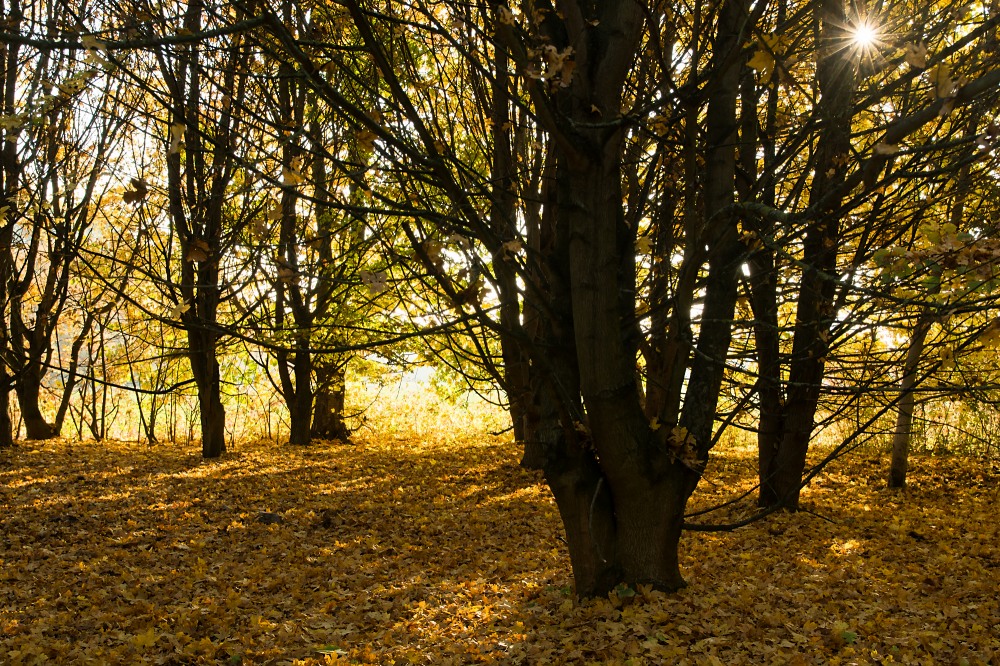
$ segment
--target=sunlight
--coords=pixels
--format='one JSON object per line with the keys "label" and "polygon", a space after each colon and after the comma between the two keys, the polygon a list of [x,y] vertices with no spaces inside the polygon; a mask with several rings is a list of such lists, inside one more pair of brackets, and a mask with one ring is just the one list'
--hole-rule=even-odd
{"label": "sunlight", "polygon": [[855,46],[861,49],[866,49],[874,47],[879,39],[878,29],[865,19],[852,29],[853,36],[852,40]]}

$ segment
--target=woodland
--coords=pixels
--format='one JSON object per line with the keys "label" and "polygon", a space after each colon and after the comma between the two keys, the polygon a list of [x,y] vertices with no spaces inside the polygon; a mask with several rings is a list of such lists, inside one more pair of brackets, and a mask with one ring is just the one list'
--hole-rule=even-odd
{"label": "woodland", "polygon": [[274,0],[0,0],[0,663],[995,663],[1000,657],[997,436],[1000,431],[1000,171],[1000,6],[992,1],[700,0]]}

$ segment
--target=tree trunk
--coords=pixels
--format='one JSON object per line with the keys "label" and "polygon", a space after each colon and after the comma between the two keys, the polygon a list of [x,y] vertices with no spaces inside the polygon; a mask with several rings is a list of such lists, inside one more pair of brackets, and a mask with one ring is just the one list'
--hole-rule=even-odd
{"label": "tree trunk", "polygon": [[[523,332],[521,325],[521,297],[513,264],[518,253],[508,245],[518,237],[514,181],[517,176],[514,163],[511,136],[511,119],[509,57],[504,49],[496,49],[494,55],[496,77],[492,84],[492,109],[491,122],[494,129],[494,142],[492,156],[490,224],[500,246],[493,254],[492,262],[500,304],[500,340],[503,363],[503,387],[506,393],[515,443],[524,443],[527,437],[526,418],[530,389],[528,383],[528,361],[514,334]],[[540,469],[541,462],[538,450],[529,451],[527,446],[521,464],[528,469]]]}
{"label": "tree trunk", "polygon": [[[617,582],[673,590],[685,585],[678,564],[678,549],[688,480],[682,471],[683,464],[656,440],[645,415],[634,376],[635,350],[630,347],[626,322],[634,318],[635,258],[633,251],[636,231],[625,223],[622,205],[621,172],[621,134],[592,138],[591,147],[561,157],[557,169],[559,222],[569,236],[569,271],[574,337],[581,392],[586,410],[586,422],[572,425],[588,435],[593,449],[565,446],[559,463],[545,468],[565,525],[578,593],[584,596],[603,595]],[[582,157],[597,151],[598,158]]]}
{"label": "tree trunk", "polygon": [[147,444],[152,445],[158,444],[158,439],[156,435],[156,422],[159,409],[154,395],[154,397],[151,402],[147,419],[146,419],[144,427]]}
{"label": "tree trunk", "polygon": [[22,416],[25,426],[27,440],[45,440],[56,436],[54,429],[44,418],[39,407],[41,384],[41,376],[34,372],[35,366],[31,364],[21,372],[16,385],[16,391]]}
{"label": "tree trunk", "polygon": [[556,207],[554,158],[549,157],[546,162],[538,165],[538,178],[532,193],[538,199],[524,206],[527,246],[525,257],[528,285],[523,296],[523,322],[521,326],[527,343],[520,349],[520,355],[528,359],[521,367],[524,376],[516,378],[528,389],[521,400],[523,433],[521,466],[527,469],[543,470],[549,459],[559,455],[564,427],[572,429],[573,414],[579,421],[582,417],[582,406],[579,401],[579,380],[576,368],[575,345],[570,334],[572,327],[572,311],[569,294],[567,253],[568,247],[566,235],[561,234],[554,214]]}
{"label": "tree trunk", "polygon": [[204,392],[199,389],[199,403],[202,434],[202,456],[207,459],[216,458],[226,451],[225,432],[225,411],[218,392],[210,390]]}
{"label": "tree trunk", "polygon": [[338,367],[322,368],[316,368],[316,381],[317,385],[313,410],[313,421],[311,435],[314,439],[348,441],[350,437],[350,432],[344,419],[344,414],[346,399],[346,369],[343,365]]}
{"label": "tree trunk", "polygon": [[192,372],[197,389],[202,435],[202,454],[204,458],[216,458],[226,451],[225,432],[225,410],[221,400],[220,370],[216,356],[215,337],[212,333],[199,329],[189,329],[189,356]]}
{"label": "tree trunk", "polygon": [[93,313],[87,312],[80,330],[77,334],[71,346],[69,364],[66,373],[66,378],[53,426],[55,432],[61,433],[67,412],[78,380],[79,360],[80,351],[86,339],[90,334],[95,318]]}
{"label": "tree trunk", "polygon": [[720,11],[717,32],[713,45],[711,92],[706,115],[707,156],[704,175],[705,227],[702,236],[708,247],[708,268],[705,284],[705,300],[700,322],[697,349],[698,362],[692,365],[680,421],[697,442],[699,463],[704,464],[713,438],[714,423],[730,345],[741,268],[745,255],[745,247],[740,240],[736,216],[724,209],[734,201],[738,132],[737,101],[743,69],[741,60],[733,56],[741,50],[748,8],[743,0],[724,2]]}
{"label": "tree trunk", "polygon": [[784,405],[783,431],[778,442],[778,449],[765,473],[772,486],[760,497],[774,505],[797,511],[808,449],[823,381],[831,329],[835,316],[837,254],[840,243],[841,186],[845,178],[845,161],[851,150],[850,135],[854,93],[857,83],[853,51],[842,47],[848,23],[843,0],[821,0],[818,10],[820,17],[820,36],[817,76],[821,97],[816,111],[825,128],[817,144],[815,169],[810,192],[810,204],[818,207],[817,214],[806,229],[803,245],[803,270],[797,303],[787,399]]}
{"label": "tree trunk", "polygon": [[[294,367],[295,387],[288,404],[290,417],[290,424],[289,443],[293,445],[305,446],[311,442],[311,427],[313,416],[313,393],[311,385],[311,353],[307,348],[297,350],[295,354]],[[303,342],[308,346],[308,341]]]}
{"label": "tree trunk", "polygon": [[758,450],[759,498],[757,503],[761,506],[773,506],[779,498],[773,480],[783,423],[780,345],[776,291],[777,278],[772,250],[762,250],[749,262],[750,272],[751,296],[754,313],[754,331],[758,368],[757,392],[759,397]]}
{"label": "tree trunk", "polygon": [[911,338],[904,363],[903,376],[900,383],[900,397],[893,439],[889,480],[889,488],[901,488],[905,487],[912,430],[912,420],[915,402],[914,390],[919,362],[923,353],[924,344],[930,327],[930,319],[924,315],[918,322]]}
{"label": "tree trunk", "polygon": [[0,368],[0,449],[9,448],[13,447],[14,443],[14,437],[13,424],[10,413],[10,394],[12,381],[5,369]]}

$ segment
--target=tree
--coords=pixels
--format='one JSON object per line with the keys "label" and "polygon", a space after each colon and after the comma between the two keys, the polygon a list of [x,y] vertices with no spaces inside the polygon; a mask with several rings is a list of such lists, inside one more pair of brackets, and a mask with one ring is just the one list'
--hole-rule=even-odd
{"label": "tree", "polygon": [[[8,413],[10,388],[15,389],[28,439],[45,439],[58,434],[65,408],[58,410],[55,426],[47,421],[40,407],[40,393],[52,362],[53,343],[67,305],[73,273],[78,269],[78,255],[103,202],[105,184],[103,178],[124,138],[117,81],[105,71],[111,67],[98,41],[85,41],[85,49],[61,51],[4,42],[2,49],[4,149],[2,155],[3,226],[0,232],[0,300],[4,314],[0,345],[3,369],[0,373],[0,442],[11,443],[13,436]],[[53,33],[72,15],[66,6],[40,2],[23,9],[17,1],[4,10],[13,31],[22,30],[37,37]],[[71,381],[63,397],[72,392]]]}
{"label": "tree", "polygon": [[[519,332],[531,363],[535,429],[542,444],[545,473],[563,516],[579,593],[600,594],[622,581],[675,588],[683,583],[676,560],[685,500],[693,489],[710,443],[715,401],[723,365],[701,365],[692,378],[686,395],[696,395],[675,427],[658,427],[646,418],[636,382],[635,295],[635,225],[628,225],[622,189],[624,148],[629,131],[628,106],[650,101],[628,97],[625,84],[641,48],[646,15],[637,4],[602,3],[592,7],[564,7],[565,21],[547,6],[527,7],[524,16],[542,17],[521,27],[498,7],[487,21],[497,31],[518,70],[524,72],[548,52],[547,71],[526,77],[527,96],[550,142],[538,255],[530,256],[526,275],[537,275],[529,301],[543,314],[533,340]],[[427,102],[404,76],[416,70],[417,54],[385,38],[395,17],[372,13],[358,3],[347,2],[346,8],[391,95],[380,98],[409,130],[396,133],[345,105],[319,75],[310,78],[317,91],[386,141],[387,149],[419,162],[439,196],[444,196],[459,214],[436,222],[442,229],[475,239],[493,256],[501,255],[504,246],[482,214],[481,178],[471,191],[462,181],[471,177],[440,132],[450,127],[426,110]],[[701,338],[700,353],[725,358],[735,295],[739,239],[732,216],[720,215],[706,218],[698,230],[709,238],[711,264],[707,310],[722,315]],[[734,153],[725,121],[735,113],[735,93],[720,83],[710,103],[711,169],[719,192],[726,193],[725,173],[732,177]],[[725,83],[739,76],[741,8],[734,5],[725,12],[715,49],[719,65],[713,74]],[[428,250],[427,228],[409,233],[415,252],[456,307],[478,309],[478,299],[462,299],[468,274],[449,276]],[[272,28],[303,67],[314,67],[278,25]],[[443,32],[431,12],[418,7],[413,10],[439,37]],[[724,207],[727,196],[711,196],[714,213]],[[475,249],[467,258],[477,262]]]}
{"label": "tree", "polygon": [[[225,412],[222,400],[221,376],[217,351],[223,336],[219,326],[219,309],[225,299],[223,266],[228,251],[254,212],[254,198],[246,196],[234,197],[233,184],[238,182],[253,149],[251,131],[247,118],[251,58],[245,36],[237,32],[220,38],[214,51],[193,43],[156,47],[155,61],[166,92],[153,91],[155,100],[164,107],[165,118],[154,116],[149,136],[159,136],[166,153],[166,184],[167,215],[177,243],[177,253],[170,243],[165,248],[164,260],[171,272],[166,287],[176,308],[174,312],[188,339],[187,355],[197,389],[201,423],[203,457],[216,457],[225,451]],[[197,0],[180,6],[183,11],[182,30],[193,36],[224,19],[211,8]],[[143,197],[149,185],[138,179],[134,197]],[[253,183],[244,183],[248,191]]]}
{"label": "tree", "polygon": [[[379,71],[380,122],[351,106],[295,39],[272,24],[274,34],[320,96],[383,141],[383,154],[423,202],[442,202],[424,214],[400,207],[395,214],[418,216],[408,236],[432,286],[503,339],[509,372],[527,358],[526,438],[533,441],[563,518],[579,593],[600,595],[619,582],[673,588],[683,584],[676,560],[684,507],[726,419],[720,414],[722,386],[748,376],[762,398],[761,458],[762,504],[797,509],[807,455],[833,353],[869,311],[852,278],[870,260],[879,240],[895,233],[887,220],[894,200],[876,191],[897,184],[900,174],[886,168],[901,143],[943,112],[975,101],[995,83],[991,72],[962,87],[938,70],[933,101],[919,104],[899,86],[921,75],[924,65],[896,68],[857,45],[853,30],[862,19],[837,0],[787,6],[749,5],[733,0],[705,12],[679,15],[656,3],[524,3],[517,7],[478,5],[476,15],[455,4],[439,12],[419,3],[383,11],[361,2],[342,3]],[[447,53],[487,81],[462,102],[494,122],[479,162],[466,156],[434,85],[435,74],[450,66]],[[732,353],[743,265],[748,266],[757,342],[756,372]],[[487,278],[507,312],[499,325],[488,302],[463,298],[474,270]],[[439,260],[439,240],[459,234],[472,242],[463,262]],[[536,171],[507,142],[538,131],[540,168]],[[511,196],[511,161],[524,181],[539,173],[537,201]],[[493,164],[490,182],[474,173],[475,163]],[[906,114],[879,116],[887,99]],[[422,28],[404,39],[396,28],[404,23]],[[512,108],[524,108],[523,127],[514,127]],[[760,86],[770,89],[760,123]],[[957,38],[950,55],[969,45]],[[844,307],[855,313],[841,322]]]}
{"label": "tree", "polygon": [[[132,78],[152,61],[161,80],[144,84],[149,101],[148,132],[165,150],[165,184],[140,172],[127,196],[146,207],[165,194],[167,218],[150,217],[147,236],[162,254],[141,267],[169,301],[150,315],[180,322],[199,395],[206,457],[225,449],[219,358],[228,335],[267,351],[253,358],[278,370],[276,384],[290,410],[293,442],[308,442],[324,404],[336,403],[340,361],[359,347],[420,334],[440,357],[506,389],[525,462],[541,467],[560,509],[579,595],[603,595],[620,583],[674,589],[683,585],[677,550],[686,506],[714,447],[731,423],[758,419],[761,512],[798,508],[813,433],[879,387],[913,375],[898,348],[871,342],[892,325],[913,328],[913,314],[961,315],[961,322],[932,340],[937,349],[961,351],[977,342],[996,303],[984,294],[995,281],[983,257],[994,257],[995,224],[971,224],[965,235],[941,225],[941,212],[972,190],[953,176],[982,157],[969,178],[984,178],[995,165],[974,143],[996,129],[981,131],[1000,78],[989,65],[995,18],[929,9],[896,44],[860,40],[876,23],[842,0],[760,3],[737,0],[683,7],[660,1],[525,0],[512,8],[495,2],[379,3],[351,0],[301,7],[237,3],[231,14],[197,1],[180,4],[183,35],[141,25]],[[368,320],[380,301],[394,311],[374,325]],[[984,186],[981,201],[996,201]]]}

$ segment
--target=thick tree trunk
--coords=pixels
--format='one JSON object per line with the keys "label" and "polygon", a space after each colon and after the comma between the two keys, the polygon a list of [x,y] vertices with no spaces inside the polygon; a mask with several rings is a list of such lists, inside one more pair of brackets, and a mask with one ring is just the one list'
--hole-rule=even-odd
{"label": "thick tree trunk", "polygon": [[350,432],[344,419],[344,414],[346,398],[345,370],[343,366],[326,370],[317,370],[317,384],[313,412],[313,420],[311,435],[314,439],[348,441],[350,437]]}
{"label": "thick tree trunk", "polygon": [[[690,485],[682,466],[674,462],[662,476],[655,469],[634,470],[617,493],[594,453],[597,437],[609,447],[628,446],[635,433],[619,431],[620,438],[613,433],[622,423],[610,425],[599,433],[592,432],[566,408],[566,400],[554,386],[572,387],[576,372],[575,360],[567,358],[557,359],[549,357],[546,366],[547,372],[533,390],[535,398],[531,412],[535,419],[531,427],[547,481],[553,493],[564,527],[573,570],[576,593],[582,597],[601,597],[622,583],[632,586],[648,584],[660,589],[675,590],[685,585],[678,563],[678,549],[686,496],[683,489]],[[634,394],[591,399],[588,410],[590,423],[618,421],[619,408],[628,403],[638,408]],[[639,433],[641,437],[648,428],[643,416]],[[633,409],[630,419],[634,424],[636,413]]]}
{"label": "thick tree trunk", "polygon": [[313,393],[311,384],[312,366],[311,352],[307,349],[300,349],[295,354],[294,367],[295,387],[288,401],[290,423],[289,444],[303,446],[310,444],[311,439],[311,430],[313,415]]}
{"label": "thick tree trunk", "polygon": [[929,317],[921,317],[913,332],[904,362],[903,376],[900,383],[900,396],[892,445],[889,488],[901,488],[905,487],[912,430],[912,423],[915,400],[914,388],[916,384],[918,365],[923,353],[924,345],[930,326]]}
{"label": "thick tree trunk", "polygon": [[33,364],[20,373],[16,388],[20,408],[25,427],[27,440],[45,440],[57,436],[54,428],[45,419],[39,406],[41,385],[41,376],[34,371]]}
{"label": "thick tree trunk", "polygon": [[225,411],[218,392],[210,390],[204,392],[199,389],[199,403],[202,434],[202,454],[205,459],[216,458],[226,451],[225,432]]}
{"label": "thick tree trunk", "polygon": [[10,413],[10,393],[12,389],[12,382],[10,377],[4,369],[0,369],[0,449],[13,447],[14,443],[14,439],[13,424]]}
{"label": "thick tree trunk", "polygon": [[216,458],[226,451],[225,432],[225,410],[221,400],[221,390],[220,371],[215,351],[215,336],[206,331],[197,329],[189,331],[189,358],[197,389],[202,435],[202,454],[204,458]]}
{"label": "thick tree trunk", "polygon": [[586,596],[606,594],[613,581],[672,590],[684,585],[678,563],[678,547],[690,479],[683,473],[684,465],[655,437],[644,412],[634,376],[635,354],[629,343],[627,322],[634,316],[635,262],[634,252],[635,230],[624,222],[619,158],[620,136],[602,137],[600,159],[565,156],[557,170],[560,224],[569,232],[569,268],[576,359],[587,420],[577,428],[588,435],[594,453],[585,448],[579,453],[565,449],[556,475],[545,468],[564,521],[579,594]]}

